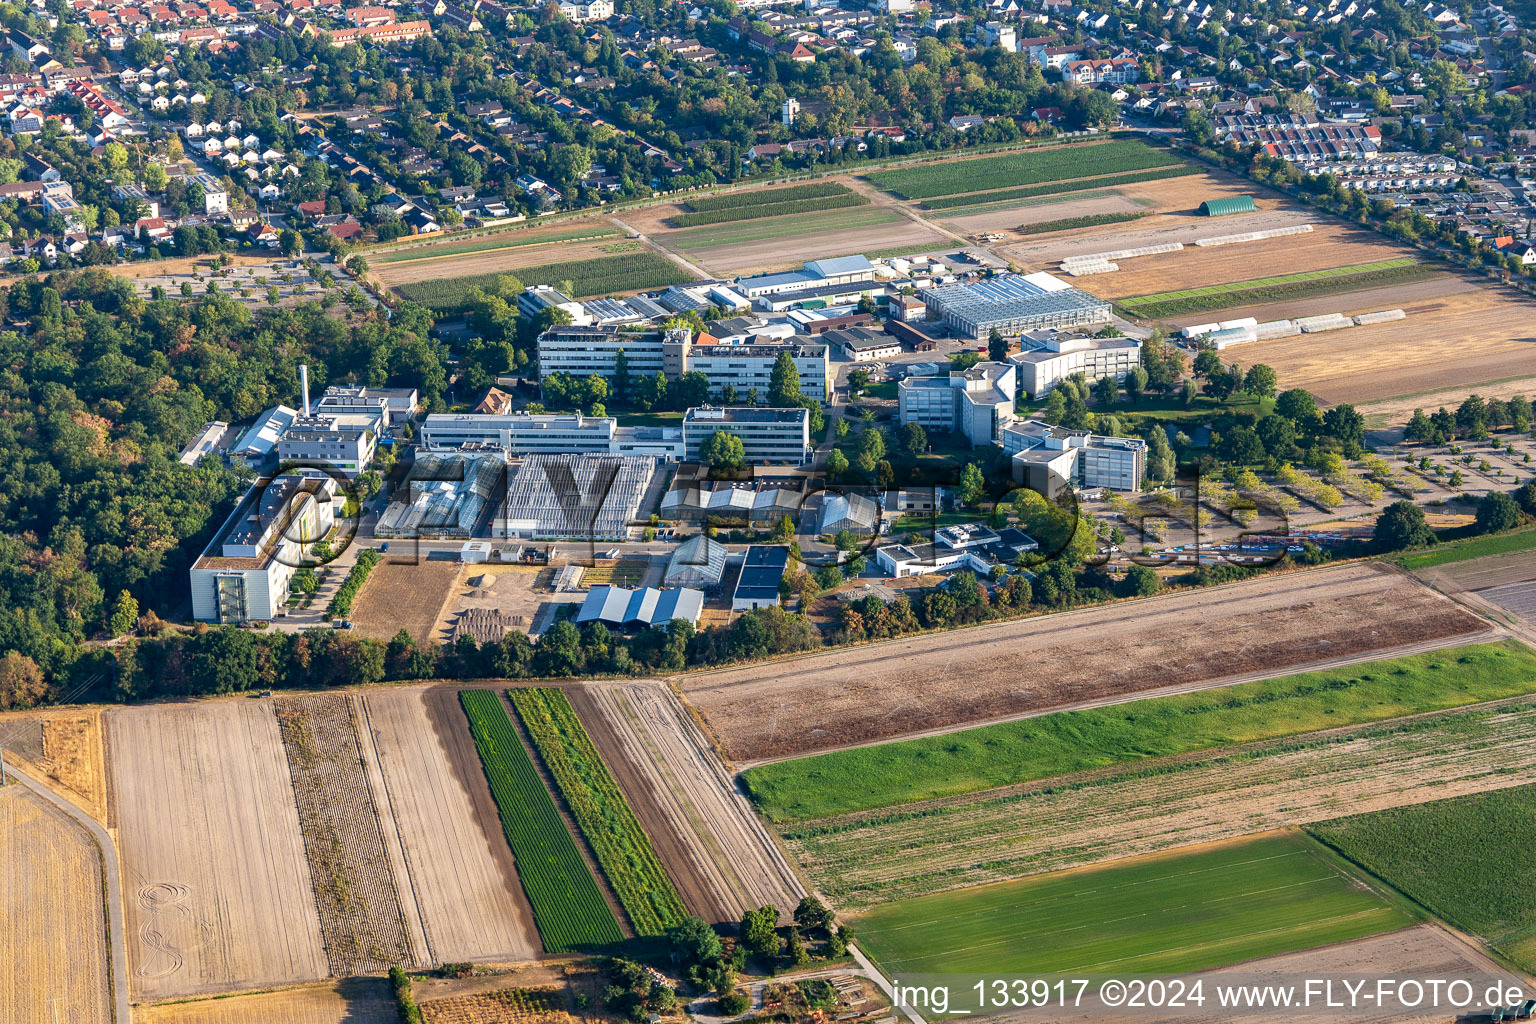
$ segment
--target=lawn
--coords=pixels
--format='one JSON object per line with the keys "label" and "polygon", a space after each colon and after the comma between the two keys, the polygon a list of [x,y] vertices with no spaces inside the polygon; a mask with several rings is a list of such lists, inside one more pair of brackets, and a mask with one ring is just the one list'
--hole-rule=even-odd
{"label": "lawn", "polygon": [[1178,853],[1131,858],[1100,867],[1055,873],[883,905],[854,921],[861,947],[889,974],[911,981],[914,975],[945,973],[995,976],[1049,973],[1104,973],[1118,976],[1196,971],[1396,930],[1415,922],[1410,913],[1360,885],[1330,853],[1303,833],[1285,832]]}
{"label": "lawn", "polygon": [[687,251],[808,234],[816,234],[851,228],[875,226],[905,221],[899,213],[885,208],[860,207],[843,210],[800,214],[682,230],[665,234],[662,239],[670,246]]}
{"label": "lawn", "polygon": [[[1274,398],[1259,399],[1245,393],[1238,393],[1225,400],[1218,400],[1200,395],[1187,408],[1179,396],[1146,396],[1135,402],[1123,400],[1107,410],[1123,420],[1129,420],[1133,429],[1139,429],[1142,419],[1150,418],[1164,424],[1188,424],[1193,428],[1209,423],[1213,417],[1229,411],[1249,410],[1259,419],[1273,411]],[[1031,410],[1045,407],[1045,402],[1029,403]]]}
{"label": "lawn", "polygon": [[530,903],[542,944],[552,954],[622,942],[624,935],[538,773],[497,692],[485,690],[460,691],[460,697],[517,869],[517,874]]}
{"label": "lawn", "polygon": [[532,236],[522,233],[494,235],[461,242],[420,246],[368,256],[369,261],[376,264],[395,263],[534,245],[580,240],[596,240],[619,237],[619,231],[590,227],[552,234]]}
{"label": "lawn", "polygon": [[1526,844],[1536,828],[1536,788],[1530,785],[1346,817],[1309,826],[1309,831],[1458,929],[1476,935],[1527,970],[1536,969],[1536,899],[1536,861]]}
{"label": "lawn", "polygon": [[526,285],[572,282],[573,299],[650,289],[693,280],[689,274],[669,259],[649,250],[581,260],[511,268],[502,272],[437,279],[400,285],[396,289],[404,298],[421,303],[440,313],[459,313],[467,309],[468,293],[471,287],[490,288],[502,277],[512,276]]}
{"label": "lawn", "polygon": [[1133,297],[1117,300],[1116,304],[1130,315],[1144,319],[1156,319],[1250,304],[1337,294],[1387,284],[1398,283],[1437,273],[1437,269],[1421,263],[1413,256],[1372,263],[1340,267]]}
{"label": "lawn", "polygon": [[1187,694],[1146,699],[1099,708],[1061,712],[936,736],[832,752],[760,766],[742,773],[742,783],[762,813],[774,821],[804,820],[1004,786],[1140,759],[1276,738],[1536,692],[1536,652],[1512,640],[1402,657]]}
{"label": "lawn", "polygon": [[1536,527],[1502,534],[1472,538],[1429,550],[1402,555],[1391,559],[1406,569],[1415,570],[1482,557],[1528,550],[1536,547]]}
{"label": "lawn", "polygon": [[1013,153],[967,160],[934,163],[869,174],[868,179],[882,189],[908,199],[923,199],[1092,176],[1179,165],[1183,162],[1169,151],[1154,148],[1140,141],[1130,139]]}

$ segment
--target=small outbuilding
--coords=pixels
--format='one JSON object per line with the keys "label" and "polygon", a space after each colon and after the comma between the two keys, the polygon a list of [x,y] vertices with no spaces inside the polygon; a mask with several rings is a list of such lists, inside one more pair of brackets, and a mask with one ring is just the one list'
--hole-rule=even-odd
{"label": "small outbuilding", "polygon": [[1252,196],[1236,196],[1203,201],[1198,208],[1199,215],[1208,217],[1257,212],[1258,208]]}

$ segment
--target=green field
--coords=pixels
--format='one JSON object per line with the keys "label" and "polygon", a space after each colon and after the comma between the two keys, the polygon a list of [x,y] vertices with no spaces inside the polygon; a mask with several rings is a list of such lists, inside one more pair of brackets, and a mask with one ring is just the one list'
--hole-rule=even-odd
{"label": "green field", "polygon": [[964,216],[1008,210],[1036,208],[1043,206],[1096,199],[1117,195],[1112,189],[1089,189],[1041,196],[1037,198],[1029,198],[981,203],[977,205],[966,205],[948,210],[949,216]]}
{"label": "green field", "polygon": [[672,225],[681,228],[722,223],[737,222],[792,215],[817,211],[857,207],[870,205],[869,198],[845,190],[844,194],[815,197],[771,203],[749,207],[739,207],[694,213],[677,214],[669,218]]}
{"label": "green field", "polygon": [[742,773],[742,783],[763,814],[774,821],[814,819],[1020,783],[1135,760],[1275,738],[1536,692],[1536,652],[1512,640],[1432,652],[1180,695],[1145,699],[1101,708],[1062,712],[940,735],[833,752],[760,766]]}
{"label": "green field", "polygon": [[865,227],[904,222],[905,218],[893,210],[876,207],[861,207],[845,210],[800,214],[669,232],[660,239],[673,248],[690,251],[712,247],[827,232],[858,227]]}
{"label": "green field", "polygon": [[1536,967],[1536,863],[1527,844],[1536,827],[1536,788],[1530,785],[1346,817],[1308,827],[1315,835],[1452,925],[1481,939],[1528,970]]}
{"label": "green field", "polygon": [[533,743],[638,935],[660,936],[687,916],[687,911],[627,801],[593,745],[563,691],[555,688],[512,689],[507,693]]}
{"label": "green field", "polygon": [[463,312],[467,307],[468,290],[472,287],[490,288],[502,276],[514,276],[526,285],[572,282],[574,299],[659,288],[693,279],[681,267],[655,252],[645,251],[583,260],[510,268],[502,272],[437,279],[400,285],[395,290],[406,299],[424,304],[437,312],[448,314]]}
{"label": "green field", "polygon": [[1058,196],[1074,199],[1082,198],[1075,193],[1201,173],[1201,168],[1181,164],[1175,166],[1131,173],[1064,181],[1044,185],[1007,189],[926,200],[921,205],[926,210],[948,210],[951,215],[957,216],[1003,208],[1002,201]]}
{"label": "green field", "polygon": [[1522,529],[1507,533],[1472,538],[1425,551],[1411,553],[1391,559],[1406,569],[1415,570],[1482,557],[1528,550],[1536,547],[1536,529]]}
{"label": "green field", "polygon": [[460,697],[516,865],[517,873],[531,905],[541,941],[548,952],[557,953],[597,947],[624,940],[623,933],[530,758],[497,692],[486,690],[460,691]]}
{"label": "green field", "polygon": [[1122,212],[1116,213],[1095,214],[1020,225],[1017,230],[1025,234],[1039,234],[1084,227],[1130,222],[1149,215],[1145,212]]}
{"label": "green field", "polygon": [[1136,140],[1118,140],[1092,145],[1080,145],[950,162],[936,163],[874,173],[867,176],[877,186],[904,198],[919,200],[965,193],[1176,165],[1183,162],[1169,151],[1154,148]]}
{"label": "green field", "polygon": [[1414,257],[1403,257],[1373,263],[1339,267],[1132,297],[1116,300],[1116,304],[1131,315],[1145,319],[1155,319],[1251,304],[1349,292],[1386,284],[1400,283],[1437,273],[1437,268],[1421,263]]}
{"label": "green field", "polygon": [[1134,858],[1099,867],[1036,876],[1011,882],[941,893],[882,906],[854,920],[861,947],[889,974],[907,978],[926,973],[1002,975],[1052,973],[1111,973],[1118,976],[1195,971],[1395,930],[1414,922],[1409,913],[1360,885],[1329,852],[1302,833],[1285,832],[1178,853]]}
{"label": "green field", "polygon": [[569,231],[532,237],[522,233],[487,236],[456,243],[426,245],[413,248],[364,255],[374,264],[385,264],[552,243],[581,240],[596,240],[619,237],[619,231],[588,227]]}

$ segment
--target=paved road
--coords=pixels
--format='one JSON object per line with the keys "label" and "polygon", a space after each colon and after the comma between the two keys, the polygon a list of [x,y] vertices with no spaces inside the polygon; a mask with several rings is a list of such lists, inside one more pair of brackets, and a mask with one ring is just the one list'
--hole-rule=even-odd
{"label": "paved road", "polygon": [[13,769],[6,769],[6,779],[17,781],[51,803],[82,825],[93,837],[101,850],[107,894],[108,937],[111,959],[111,981],[113,989],[113,1018],[116,1024],[129,1024],[131,1019],[127,976],[126,937],[123,919],[121,886],[117,853],[112,839],[101,825],[74,805],[40,783]]}

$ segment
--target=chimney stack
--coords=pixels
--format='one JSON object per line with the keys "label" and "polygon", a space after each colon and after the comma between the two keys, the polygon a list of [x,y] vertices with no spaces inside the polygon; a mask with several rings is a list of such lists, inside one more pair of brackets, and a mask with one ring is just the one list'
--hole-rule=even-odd
{"label": "chimney stack", "polygon": [[307,373],[307,364],[301,364],[299,368],[299,377],[301,388],[302,414],[306,418],[310,416],[311,411],[310,406],[308,374]]}

